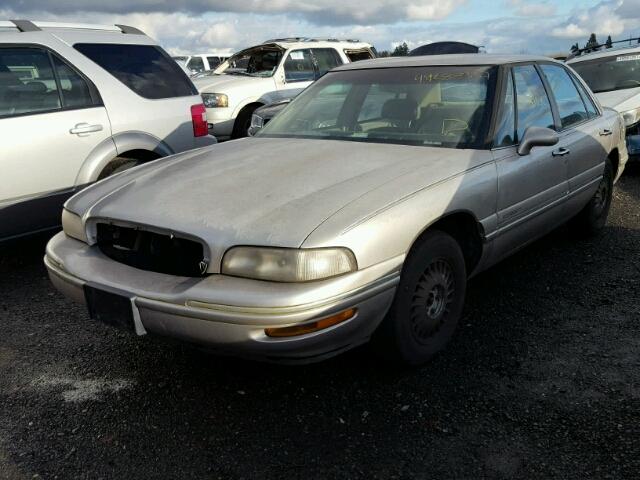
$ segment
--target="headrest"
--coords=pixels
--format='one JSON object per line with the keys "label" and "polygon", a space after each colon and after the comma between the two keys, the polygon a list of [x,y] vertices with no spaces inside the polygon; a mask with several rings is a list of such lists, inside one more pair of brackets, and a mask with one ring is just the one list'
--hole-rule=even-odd
{"label": "headrest", "polygon": [[388,119],[404,121],[411,121],[417,119],[417,113],[418,105],[416,101],[411,99],[390,99],[383,104],[382,111],[382,117]]}

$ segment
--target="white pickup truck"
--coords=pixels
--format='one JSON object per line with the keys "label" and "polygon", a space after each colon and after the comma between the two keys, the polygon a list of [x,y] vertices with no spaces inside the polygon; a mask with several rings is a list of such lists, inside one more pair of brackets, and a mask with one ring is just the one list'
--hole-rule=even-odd
{"label": "white pickup truck", "polygon": [[247,135],[253,111],[261,106],[298,93],[333,68],[346,63],[376,57],[372,45],[354,40],[319,39],[301,38],[291,38],[270,40],[264,43],[238,52],[205,77],[194,79],[194,83],[202,95],[207,111],[207,116],[211,132],[220,140],[243,137]]}

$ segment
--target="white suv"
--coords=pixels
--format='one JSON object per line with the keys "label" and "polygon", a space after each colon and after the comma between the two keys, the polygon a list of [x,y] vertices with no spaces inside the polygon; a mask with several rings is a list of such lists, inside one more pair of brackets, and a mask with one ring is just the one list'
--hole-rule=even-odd
{"label": "white suv", "polygon": [[279,99],[277,93],[294,90],[298,93],[334,67],[354,61],[375,58],[375,52],[371,45],[356,40],[316,39],[295,37],[291,38],[270,40],[262,44],[241,51],[234,55],[215,70],[205,77],[194,79],[194,83],[201,93],[207,109],[207,117],[214,135],[219,139],[237,138],[246,136],[251,123],[252,114],[255,109],[267,103],[271,103]]}
{"label": "white suv", "polygon": [[62,204],[71,195],[88,184],[129,167],[161,157],[214,143],[216,139],[208,134],[205,109],[195,87],[176,63],[151,39],[135,28],[124,26],[100,26],[21,21],[0,21],[0,172],[0,241],[31,233],[55,228],[59,225]]}
{"label": "white suv", "polygon": [[640,78],[637,74],[640,70],[640,45],[637,43],[640,39],[634,39],[612,42],[608,45],[600,45],[575,51],[567,62],[585,81],[603,106],[615,109],[623,116],[626,128],[627,146],[630,158],[634,160],[640,159]]}
{"label": "white suv", "polygon": [[217,51],[206,54],[186,55],[173,56],[172,58],[178,62],[182,62],[192,75],[215,69],[222,63],[230,57],[230,53],[223,51]]}

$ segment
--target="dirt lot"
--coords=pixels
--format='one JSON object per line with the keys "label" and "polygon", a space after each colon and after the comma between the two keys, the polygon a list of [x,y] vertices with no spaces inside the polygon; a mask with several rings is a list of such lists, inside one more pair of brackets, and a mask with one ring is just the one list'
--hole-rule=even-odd
{"label": "dirt lot", "polygon": [[90,321],[83,308],[63,299],[49,284],[42,262],[44,242],[36,240],[3,250],[0,260],[0,478],[18,479],[45,478],[426,478],[638,478],[640,462],[640,168],[633,169],[619,183],[608,228],[598,239],[577,241],[563,228],[471,282],[465,318],[450,348],[423,369],[402,372],[385,367],[363,348],[328,362],[306,367],[281,367],[215,357],[186,346],[151,338],[135,338]]}

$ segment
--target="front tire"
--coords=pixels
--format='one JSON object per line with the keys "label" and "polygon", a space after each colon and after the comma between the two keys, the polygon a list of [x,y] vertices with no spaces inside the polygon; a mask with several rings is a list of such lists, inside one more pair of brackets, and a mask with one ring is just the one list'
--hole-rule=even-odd
{"label": "front tire", "polygon": [[613,194],[614,178],[615,175],[611,161],[608,158],[605,163],[605,170],[596,192],[589,202],[579,214],[571,220],[570,227],[580,235],[587,236],[591,236],[596,234],[605,226],[611,206]]}
{"label": "front tire", "polygon": [[251,121],[253,113],[259,106],[247,106],[239,113],[234,123],[231,139],[235,139],[242,138],[249,136],[248,131],[251,125]]}
{"label": "front tire", "polygon": [[415,366],[426,362],[443,349],[451,338],[456,328],[463,309],[467,282],[465,260],[459,244],[448,234],[438,231],[432,231],[427,233],[407,257],[393,303],[387,316],[374,336],[374,345],[380,353],[404,365]]}

